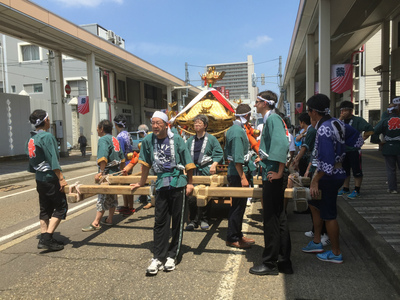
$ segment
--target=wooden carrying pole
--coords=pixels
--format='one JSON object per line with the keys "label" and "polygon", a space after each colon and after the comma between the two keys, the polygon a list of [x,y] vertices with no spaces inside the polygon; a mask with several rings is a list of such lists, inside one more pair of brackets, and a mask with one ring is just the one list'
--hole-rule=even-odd
{"label": "wooden carrying pole", "polygon": [[[227,185],[228,181],[226,176],[218,175],[213,175],[209,176],[193,176],[193,184],[202,184],[218,186],[223,185]],[[110,176],[106,179],[111,185],[118,184],[127,184],[136,183],[140,181],[141,177],[139,176]],[[253,183],[255,184],[262,185],[262,180],[260,176],[258,179],[255,175],[253,178]],[[149,184],[152,180],[155,181],[157,180],[157,176],[148,176],[146,183]]]}
{"label": "wooden carrying pole", "polygon": [[[212,175],[208,176],[193,176],[193,184],[201,184],[219,186],[228,184],[227,176],[217,175]],[[117,184],[128,184],[140,182],[141,176],[130,176],[111,176],[107,177],[108,182],[112,185]],[[260,175],[260,177],[254,176],[253,179],[253,183],[257,185],[262,185],[262,179]],[[310,178],[305,177],[300,180],[304,186],[308,186],[310,183]],[[148,176],[146,183],[148,184],[152,181],[156,181],[158,176]]]}
{"label": "wooden carrying pole", "polygon": [[[257,198],[262,198],[262,188],[238,187],[222,187],[212,186],[198,185],[194,187],[193,196],[197,197],[197,202],[198,206],[205,206],[211,198],[235,197],[236,198],[246,198],[250,197]],[[76,189],[70,195],[69,202],[77,202],[74,198],[82,199],[87,198],[87,195],[100,194],[134,195],[150,195],[150,186],[142,187],[138,188],[133,191],[131,190],[130,186],[116,185],[79,185],[79,196]],[[307,198],[307,192],[304,188],[303,190],[297,190],[297,197],[302,198]],[[287,188],[285,191],[285,198],[293,198],[293,188]],[[67,185],[64,190],[69,194],[69,188]]]}

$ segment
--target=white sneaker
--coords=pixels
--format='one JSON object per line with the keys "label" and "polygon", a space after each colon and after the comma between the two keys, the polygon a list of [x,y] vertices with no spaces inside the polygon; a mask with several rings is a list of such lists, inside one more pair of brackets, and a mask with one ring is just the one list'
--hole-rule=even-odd
{"label": "white sneaker", "polygon": [[146,274],[151,275],[155,275],[159,272],[157,271],[163,270],[163,264],[157,259],[152,258],[151,263],[147,269],[146,272]]}
{"label": "white sneaker", "polygon": [[165,264],[164,265],[164,270],[168,272],[171,271],[173,271],[175,268],[175,260],[172,258],[168,257]]}
{"label": "white sneaker", "polygon": [[305,235],[306,236],[312,238],[314,237],[314,232],[312,231],[308,231],[304,233]]}
{"label": "white sneaker", "polygon": [[247,198],[247,204],[245,205],[250,206],[251,206],[252,202],[251,203],[252,198]]}
{"label": "white sneaker", "polygon": [[327,234],[323,234],[322,236],[321,234],[321,242],[323,246],[326,246],[331,244],[329,237]]}

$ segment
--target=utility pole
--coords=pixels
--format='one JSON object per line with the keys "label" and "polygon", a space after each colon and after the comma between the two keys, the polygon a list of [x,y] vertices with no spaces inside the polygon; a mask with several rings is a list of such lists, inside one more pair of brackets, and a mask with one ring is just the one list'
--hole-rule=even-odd
{"label": "utility pole", "polygon": [[[188,68],[188,64],[189,63],[185,62],[185,86],[188,86],[190,83]],[[178,110],[179,112],[179,108],[182,107],[182,110],[185,106],[185,100],[188,96],[188,92],[189,90],[190,89],[186,88],[186,94],[184,95],[182,95],[182,101],[181,106],[178,106]]]}
{"label": "utility pole", "polygon": [[60,143],[60,156],[65,157],[69,156],[67,148],[66,114],[65,110],[62,68],[61,53],[57,51],[49,50],[48,54],[49,72],[50,87],[51,99],[52,119],[53,123],[53,131],[56,138]]}
{"label": "utility pole", "polygon": [[283,57],[279,56],[279,72],[278,70],[279,74],[279,87],[281,94],[282,92],[283,85],[282,80],[282,58]]}

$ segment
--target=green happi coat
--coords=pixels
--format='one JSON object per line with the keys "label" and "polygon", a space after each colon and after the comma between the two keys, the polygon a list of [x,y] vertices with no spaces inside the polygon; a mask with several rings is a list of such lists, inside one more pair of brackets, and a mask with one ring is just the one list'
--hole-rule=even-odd
{"label": "green happi coat", "polygon": [[97,163],[100,164],[100,162],[104,161],[106,162],[106,166],[105,170],[107,174],[112,174],[118,172],[120,169],[120,164],[125,161],[125,157],[118,140],[110,134],[107,134],[99,138],[98,142],[97,159]]}
{"label": "green happi coat", "polygon": [[380,121],[374,128],[374,133],[377,137],[381,134],[383,134],[383,142],[386,142],[382,146],[382,155],[386,155],[390,156],[395,155],[400,155],[400,115],[394,114],[389,114],[389,117]]}
{"label": "green happi coat", "polygon": [[304,156],[308,163],[309,162],[311,161],[311,155],[314,148],[317,130],[312,126],[310,125],[307,130],[307,132],[303,142],[302,147],[306,147],[307,150],[305,156]]}
{"label": "green happi coat", "polygon": [[225,157],[229,162],[227,175],[232,175],[239,176],[235,166],[236,163],[239,163],[243,165],[243,173],[248,174],[249,170],[248,165],[250,158],[249,152],[250,146],[247,136],[244,129],[239,121],[234,121],[233,124],[226,133],[225,152]]}
{"label": "green happi coat", "polygon": [[[206,132],[205,134],[201,152],[198,159],[198,164],[196,164],[196,169],[202,174],[200,175],[209,176],[210,174],[210,166],[215,162],[221,163],[223,160],[223,151],[220,144],[217,139],[212,135]],[[194,158],[194,149],[195,137],[193,136],[187,140],[186,145],[188,149],[193,162]]]}
{"label": "green happi coat", "polygon": [[31,131],[31,138],[26,142],[25,151],[29,158],[29,162],[28,171],[36,174],[36,180],[48,182],[58,178],[53,170],[58,169],[61,171],[61,168],[59,164],[59,155],[57,142],[52,134],[43,130],[37,131]]}
{"label": "green happi coat", "polygon": [[149,134],[143,139],[138,162],[149,168],[153,167],[153,169],[157,175],[156,188],[158,190],[169,185],[168,181],[163,179],[167,177],[172,177],[173,179],[170,184],[173,188],[185,187],[187,184],[187,176],[183,174],[183,170],[191,170],[196,168],[195,164],[193,163],[188,150],[183,139],[178,135],[168,130],[168,137],[170,141],[171,155],[171,172],[165,172],[162,165],[157,162],[157,157],[155,157],[154,148],[156,137],[153,133]]}
{"label": "green happi coat", "polygon": [[279,172],[279,163],[286,163],[289,146],[289,142],[286,133],[285,125],[281,117],[277,114],[272,111],[267,113],[267,117],[265,121],[260,142],[259,154],[260,160],[261,158],[260,164],[262,167],[262,180],[267,182],[267,173],[270,171]]}

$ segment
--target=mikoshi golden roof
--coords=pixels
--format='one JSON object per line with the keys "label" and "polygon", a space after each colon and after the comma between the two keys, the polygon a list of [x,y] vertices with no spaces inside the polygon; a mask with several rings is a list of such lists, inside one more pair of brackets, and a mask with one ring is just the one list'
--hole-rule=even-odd
{"label": "mikoshi golden roof", "polygon": [[[225,104],[230,106],[228,108],[221,103],[214,95],[214,93],[220,93],[213,89],[212,91],[204,92],[201,98],[195,100],[195,103],[190,103],[191,107],[187,107],[175,118],[174,123],[180,126],[182,130],[189,134],[194,135],[195,133],[193,125],[193,120],[197,115],[202,114],[207,116],[209,120],[207,131],[215,136],[222,141],[224,132],[231,126],[235,117],[234,113],[234,109],[229,101],[224,98]],[[217,95],[222,97],[221,94]]]}

